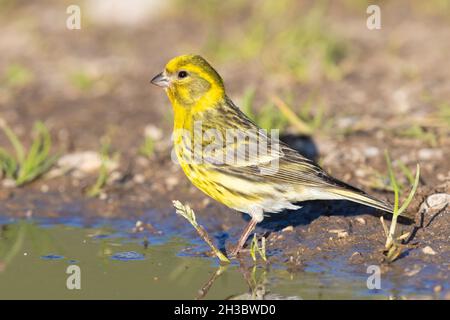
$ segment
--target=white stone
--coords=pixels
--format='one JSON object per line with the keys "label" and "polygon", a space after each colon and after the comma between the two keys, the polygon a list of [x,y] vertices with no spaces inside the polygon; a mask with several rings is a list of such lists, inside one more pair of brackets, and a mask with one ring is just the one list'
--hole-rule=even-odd
{"label": "white stone", "polygon": [[450,203],[450,194],[442,193],[439,193],[428,196],[427,198],[422,204],[420,208],[420,212],[426,211],[424,212],[431,210],[435,211],[439,211],[441,210]]}
{"label": "white stone", "polygon": [[[58,160],[57,164],[57,168],[52,170],[48,175],[52,177],[60,175],[70,171],[76,171],[75,176],[81,177],[86,174],[92,173],[98,171],[102,165],[102,161],[101,157],[99,153],[94,151],[83,151],[64,155]],[[118,162],[110,160],[105,163],[109,171],[114,171],[118,166]]]}
{"label": "white stone", "polygon": [[423,148],[418,151],[418,156],[420,160],[437,160],[442,158],[443,154],[442,150],[438,149],[427,148]]}
{"label": "white stone", "polygon": [[422,251],[425,254],[430,255],[434,255],[438,254],[429,246],[427,246],[423,248]]}

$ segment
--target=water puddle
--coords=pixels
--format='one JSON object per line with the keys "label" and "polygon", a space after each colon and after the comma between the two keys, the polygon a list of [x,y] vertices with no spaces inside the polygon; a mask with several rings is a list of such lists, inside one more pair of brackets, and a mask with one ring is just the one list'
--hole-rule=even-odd
{"label": "water puddle", "polygon": [[[170,233],[162,235],[146,231],[137,233],[131,232],[134,223],[124,220],[104,220],[92,221],[87,224],[79,220],[61,219],[9,220],[2,217],[0,236],[0,299],[141,299],[255,299],[335,299],[358,298],[370,299],[385,298],[390,292],[368,290],[366,284],[367,275],[361,274],[351,276],[337,273],[321,271],[319,266],[310,266],[300,271],[290,271],[284,266],[257,267],[245,266],[236,262],[224,267],[219,266],[215,259],[186,253],[185,247],[196,245],[197,240]],[[74,265],[79,266],[81,290],[69,290],[67,286],[68,278],[73,274],[69,267]]]}

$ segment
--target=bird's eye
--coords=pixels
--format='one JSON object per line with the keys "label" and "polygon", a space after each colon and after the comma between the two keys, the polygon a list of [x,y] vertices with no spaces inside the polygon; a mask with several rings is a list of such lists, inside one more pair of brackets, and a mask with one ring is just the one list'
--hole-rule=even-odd
{"label": "bird's eye", "polygon": [[178,78],[186,78],[188,75],[189,74],[185,71],[179,71],[178,74]]}

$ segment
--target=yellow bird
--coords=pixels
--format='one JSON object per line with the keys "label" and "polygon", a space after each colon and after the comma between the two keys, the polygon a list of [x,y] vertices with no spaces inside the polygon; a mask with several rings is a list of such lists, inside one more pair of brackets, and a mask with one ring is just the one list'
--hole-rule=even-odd
{"label": "yellow bird", "polygon": [[235,210],[249,214],[251,218],[231,255],[236,255],[243,247],[248,237],[258,223],[262,221],[265,213],[272,213],[300,208],[299,203],[308,200],[349,200],[392,213],[392,206],[373,197],[360,190],[330,176],[317,165],[260,128],[245,115],[227,96],[222,78],[206,60],[198,55],[183,55],[174,58],[168,62],[163,71],[152,79],[150,82],[165,89],[174,110],[174,148],[179,162],[186,175],[195,186],[212,198]]}

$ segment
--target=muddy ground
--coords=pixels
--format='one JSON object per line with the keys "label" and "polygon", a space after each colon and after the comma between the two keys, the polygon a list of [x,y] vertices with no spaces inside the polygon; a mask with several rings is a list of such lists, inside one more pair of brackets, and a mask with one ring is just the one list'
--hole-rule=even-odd
{"label": "muddy ground", "polygon": [[[43,1],[39,3],[0,1],[1,10],[0,53],[0,73],[3,77],[0,92],[0,117],[8,123],[27,146],[30,142],[30,131],[35,121],[42,119],[51,131],[54,151],[61,154],[100,149],[100,137],[110,135],[113,149],[121,155],[115,181],[110,182],[101,198],[87,198],[84,191],[97,179],[95,173],[79,178],[69,174],[51,178],[42,177],[21,188],[0,188],[0,215],[17,217],[38,216],[128,217],[137,221],[143,219],[156,227],[169,220],[173,229],[191,227],[181,218],[171,219],[175,213],[170,201],[177,199],[193,207],[201,224],[227,247],[235,242],[246,221],[243,216],[209,199],[189,183],[176,163],[170,158],[171,108],[163,92],[149,85],[150,78],[161,70],[168,59],[182,53],[195,52],[206,56],[222,75],[231,98],[239,104],[247,87],[256,87],[256,109],[273,95],[290,95],[292,101],[305,101],[305,96],[315,91],[325,106],[325,117],[333,122],[326,128],[317,132],[311,137],[318,151],[318,162],[336,177],[361,188],[380,198],[393,200],[393,192],[381,191],[368,183],[375,171],[387,173],[384,150],[389,150],[392,159],[399,159],[414,172],[415,164],[421,164],[421,183],[417,194],[408,211],[415,216],[415,223],[401,227],[414,232],[400,258],[392,264],[382,263],[385,237],[377,213],[361,206],[343,202],[310,202],[297,212],[268,219],[256,232],[267,235],[269,262],[286,266],[294,272],[305,267],[309,261],[340,262],[340,269],[357,270],[372,264],[381,264],[383,272],[396,276],[416,287],[425,288],[431,297],[449,297],[450,219],[448,207],[438,212],[418,210],[421,204],[431,194],[450,193],[450,135],[448,117],[450,98],[450,40],[450,14],[447,9],[431,9],[417,2],[382,3],[382,29],[371,31],[367,29],[365,7],[337,2],[329,6],[323,19],[330,30],[347,44],[347,55],[338,63],[342,73],[339,79],[330,79],[320,73],[301,81],[288,74],[273,74],[257,56],[252,59],[221,59],[206,48],[209,32],[224,37],[232,26],[239,26],[248,10],[259,10],[246,6],[234,8],[236,15],[224,10],[224,16],[199,19],[195,9],[182,5],[155,5],[143,19],[131,18],[125,23],[114,21],[101,22],[87,3],[82,6],[82,12],[87,12],[81,30],[66,30],[65,1]],[[162,136],[155,144],[155,154],[144,158],[138,151],[144,140],[144,129],[150,125],[161,130]],[[26,70],[26,81],[9,83],[6,74],[10,65],[19,65]],[[433,137],[401,133],[413,126],[418,126]],[[82,70],[89,79],[80,81],[71,76]],[[6,137],[0,133],[0,145],[11,150]],[[193,247],[186,250],[205,254],[204,247]],[[312,4],[306,3],[296,9],[299,15]],[[295,130],[288,127],[284,131],[296,135]],[[293,103],[292,107],[297,110],[302,105]],[[263,43],[262,50],[272,45]]]}

